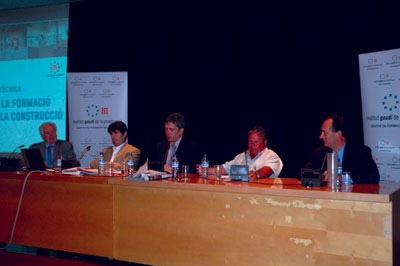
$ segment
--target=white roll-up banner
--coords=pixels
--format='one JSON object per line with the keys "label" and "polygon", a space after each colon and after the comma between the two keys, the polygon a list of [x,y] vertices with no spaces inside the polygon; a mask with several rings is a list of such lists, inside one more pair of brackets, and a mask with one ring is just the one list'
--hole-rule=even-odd
{"label": "white roll-up banner", "polygon": [[359,54],[360,80],[361,85],[362,105],[364,135],[365,145],[369,146],[372,150],[373,157],[379,169],[381,180],[397,182],[400,182],[400,78],[400,49],[389,50],[364,54]]}
{"label": "white roll-up banner", "polygon": [[128,97],[127,72],[103,72],[99,73],[68,73],[67,78],[68,82],[69,138],[73,144],[78,158],[89,145],[91,149],[85,154],[81,160],[82,167],[88,167],[91,161],[98,157],[100,151],[105,147],[112,146],[111,138],[107,130],[108,126],[115,121],[123,121],[128,127],[128,108],[127,110]]}

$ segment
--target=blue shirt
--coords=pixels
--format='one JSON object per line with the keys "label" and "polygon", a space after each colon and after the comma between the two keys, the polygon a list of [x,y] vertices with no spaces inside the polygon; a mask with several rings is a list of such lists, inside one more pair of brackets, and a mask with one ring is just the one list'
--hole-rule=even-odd
{"label": "blue shirt", "polygon": [[341,165],[343,162],[343,157],[346,144],[343,145],[343,146],[337,154],[338,154],[338,160]]}

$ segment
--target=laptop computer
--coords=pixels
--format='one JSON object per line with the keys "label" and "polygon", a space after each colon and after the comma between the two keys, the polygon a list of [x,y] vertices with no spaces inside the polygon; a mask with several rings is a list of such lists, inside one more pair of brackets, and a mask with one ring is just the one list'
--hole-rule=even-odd
{"label": "laptop computer", "polygon": [[245,182],[249,181],[248,177],[249,173],[249,166],[247,165],[231,165],[231,167],[230,176],[232,181],[245,181]]}
{"label": "laptop computer", "polygon": [[321,171],[320,169],[308,168],[302,168],[301,171],[301,183],[303,186],[310,187],[321,187],[327,185],[328,182],[322,180]]}
{"label": "laptop computer", "polygon": [[61,160],[61,169],[66,169],[75,167],[80,166],[80,165],[77,160],[63,160],[65,159]]}
{"label": "laptop computer", "polygon": [[149,170],[153,170],[163,172],[164,170],[164,162],[162,161],[148,161],[148,168]]}
{"label": "laptop computer", "polygon": [[21,149],[25,165],[30,171],[35,170],[45,170],[46,168],[45,164],[44,163],[43,158],[41,154],[39,149]]}

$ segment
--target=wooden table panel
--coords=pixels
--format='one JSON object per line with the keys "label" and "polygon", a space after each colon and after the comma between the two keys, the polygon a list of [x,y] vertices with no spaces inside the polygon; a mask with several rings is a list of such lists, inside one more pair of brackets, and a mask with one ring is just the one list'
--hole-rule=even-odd
{"label": "wooden table panel", "polygon": [[354,262],[367,260],[380,265],[391,265],[392,257],[392,236],[391,203],[358,202],[262,195],[254,195],[235,193],[224,193],[209,191],[195,191],[175,189],[128,186],[115,186],[115,255],[117,259],[160,265],[219,265],[223,264],[234,265],[274,265],[293,265],[293,260],[298,265],[320,265],[316,262],[326,261],[333,256],[339,257],[347,265],[358,265]]}
{"label": "wooden table panel", "polygon": [[0,229],[1,227],[0,234],[0,241],[4,242],[8,242],[11,236],[11,232],[13,225],[18,205],[19,200],[19,196],[22,188],[23,180],[0,179]]}
{"label": "wooden table panel", "polygon": [[[88,254],[113,257],[113,195],[112,186],[101,184],[90,184],[71,182],[33,180],[27,182],[19,215],[12,243]],[[1,195],[1,205],[7,207],[0,210],[0,224],[5,226],[8,230],[1,230],[1,241],[8,242],[17,207],[22,184],[22,179],[0,179]]]}
{"label": "wooden table panel", "polygon": [[[329,192],[326,187],[305,188],[295,179],[264,179],[253,183],[223,182],[192,177],[186,181],[166,180],[151,182],[131,181],[116,177],[81,177],[44,173],[34,173],[29,179],[25,192],[24,199],[13,242],[20,244],[89,254],[154,265],[395,265],[399,262],[400,185],[386,182],[376,185],[354,185],[351,192]],[[0,241],[8,242],[25,173],[0,173]]]}

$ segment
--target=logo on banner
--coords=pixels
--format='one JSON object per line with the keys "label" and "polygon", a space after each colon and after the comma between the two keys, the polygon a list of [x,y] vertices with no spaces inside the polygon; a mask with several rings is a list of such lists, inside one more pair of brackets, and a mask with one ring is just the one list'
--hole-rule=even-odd
{"label": "logo on banner", "polygon": [[391,111],[396,110],[398,109],[399,101],[398,96],[396,95],[390,94],[386,96],[384,96],[384,100],[383,100],[382,104],[385,110]]}
{"label": "logo on banner", "polygon": [[379,141],[380,146],[383,146],[391,144],[389,143],[391,142],[382,139],[382,140]]}
{"label": "logo on banner", "polygon": [[378,152],[383,153],[397,153],[397,149],[396,149],[395,145],[392,144],[390,140],[380,139],[378,142],[378,146],[376,148]]}
{"label": "logo on banner", "polygon": [[392,55],[391,59],[391,63],[390,61],[385,64],[387,65],[392,68],[392,67],[396,67],[400,66],[400,55],[399,57],[396,53],[395,55]]}
{"label": "logo on banner", "polygon": [[380,74],[379,78],[380,76],[380,80],[381,79],[389,78],[389,74],[385,74],[383,73],[381,74]]}
{"label": "logo on banner", "polygon": [[93,104],[91,106],[90,104],[87,108],[86,113],[87,111],[88,116],[93,117],[98,116],[100,111],[99,107]]}
{"label": "logo on banner", "polygon": [[94,76],[91,81],[88,82],[94,86],[100,86],[105,83],[103,80],[103,78],[99,76]]}
{"label": "logo on banner", "polygon": [[388,73],[381,73],[374,82],[378,84],[379,85],[391,85],[391,83],[395,81],[395,79],[391,77],[390,76]]}
{"label": "logo on banner", "polygon": [[120,79],[122,78],[119,76],[112,76],[110,81],[108,83],[113,86],[120,86],[125,83],[125,81]]}
{"label": "logo on banner", "polygon": [[379,62],[377,58],[368,58],[366,64],[365,63],[362,67],[366,70],[375,70],[379,69],[382,65],[383,64]]}
{"label": "logo on banner", "polygon": [[93,117],[97,116],[101,113],[102,115],[106,115],[109,114],[109,108],[107,107],[102,107],[100,108],[99,106],[92,104],[87,107],[86,112],[88,116]]}

